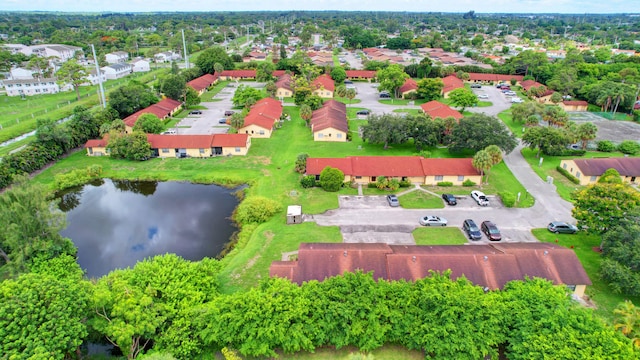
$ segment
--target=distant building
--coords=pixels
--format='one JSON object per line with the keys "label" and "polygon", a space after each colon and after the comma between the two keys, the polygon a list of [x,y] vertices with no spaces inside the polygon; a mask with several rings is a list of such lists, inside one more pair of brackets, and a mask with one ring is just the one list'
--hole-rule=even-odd
{"label": "distant building", "polygon": [[404,83],[398,90],[398,91],[402,98],[407,98],[408,95],[417,91],[418,87],[416,81],[410,78],[407,78]]}
{"label": "distant building", "polygon": [[464,82],[460,79],[454,75],[450,75],[442,79],[443,83],[444,84],[442,93],[444,98],[448,98],[450,92],[456,89],[464,87]]}
{"label": "distant building", "polygon": [[150,65],[149,61],[143,59],[139,59],[132,62],[132,71],[135,72],[146,72],[150,71]]}
{"label": "distant building", "polygon": [[4,82],[6,91],[8,96],[23,96],[21,95],[29,96],[45,94],[51,94],[58,93],[60,90],[59,86],[53,78],[48,78],[44,79],[32,79],[10,80],[5,80]]}
{"label": "distant building", "polygon": [[579,180],[580,185],[587,185],[595,183],[599,180],[601,175],[608,169],[615,169],[620,175],[623,183],[637,184],[640,177],[640,158],[636,157],[625,157],[621,158],[604,158],[582,159],[575,159],[561,160],[560,166]]}
{"label": "distant building", "polygon": [[92,70],[87,71],[87,82],[81,85],[84,85],[82,86],[94,85],[99,84],[100,81],[104,83],[107,79],[105,70],[100,70],[100,76],[98,76],[96,70],[94,69],[90,69]]}
{"label": "distant building", "polygon": [[445,104],[435,100],[427,102],[421,105],[421,108],[425,114],[429,115],[433,119],[440,118],[444,119],[448,117],[453,117],[458,121],[464,117],[461,113]]}
{"label": "distant building", "polygon": [[313,111],[310,123],[314,141],[347,142],[348,124],[345,104],[334,100],[327,100],[320,109]]}
{"label": "distant building", "polygon": [[123,51],[117,51],[115,52],[109,53],[105,55],[105,59],[107,63],[112,64],[123,63],[127,61],[129,57],[128,53]]}
{"label": "distant building", "polygon": [[238,134],[246,134],[252,137],[259,138],[270,138],[276,123],[281,117],[283,109],[282,104],[278,100],[271,98],[266,98],[260,100],[253,105],[244,120],[243,127],[238,129]]}
{"label": "distant building", "polygon": [[333,98],[334,91],[335,89],[335,85],[333,79],[328,74],[324,74],[319,76],[310,83],[314,95],[318,95],[322,98]]}
{"label": "distant building", "polygon": [[10,70],[10,80],[18,80],[33,79],[33,71],[28,69],[22,68],[14,68]]}
{"label": "distant building", "polygon": [[182,58],[180,54],[169,51],[165,52],[162,52],[154,55],[154,57],[155,61],[159,63],[163,63],[181,60]]}
{"label": "distant building", "polygon": [[54,57],[58,59],[63,62],[75,58],[78,53],[82,53],[82,48],[74,46],[67,45],[53,44],[40,44],[36,45],[30,46],[20,51],[28,55],[35,55],[46,58],[50,57]]}
{"label": "distant building", "polygon": [[120,63],[116,64],[112,64],[101,68],[105,73],[108,80],[117,79],[127,76],[132,73],[132,65],[125,63]]}

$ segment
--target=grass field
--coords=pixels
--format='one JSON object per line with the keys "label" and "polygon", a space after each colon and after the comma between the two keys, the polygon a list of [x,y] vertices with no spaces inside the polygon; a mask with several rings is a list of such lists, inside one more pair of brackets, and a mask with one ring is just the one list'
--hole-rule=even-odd
{"label": "grass field", "polygon": [[446,227],[422,227],[416,228],[412,234],[417,245],[462,245],[469,242],[464,234],[458,226],[458,224],[453,224]]}
{"label": "grass field", "polygon": [[600,278],[601,254],[593,249],[600,246],[601,239],[599,235],[591,235],[580,232],[576,234],[554,234],[545,229],[534,229],[532,232],[540,241],[554,243],[574,249],[576,254],[586,271],[593,284],[587,287],[586,294],[596,303],[597,307],[596,313],[612,322],[613,316],[613,310],[617,305],[625,300],[632,300],[636,306],[640,306],[640,297],[630,297],[613,293],[612,289]]}

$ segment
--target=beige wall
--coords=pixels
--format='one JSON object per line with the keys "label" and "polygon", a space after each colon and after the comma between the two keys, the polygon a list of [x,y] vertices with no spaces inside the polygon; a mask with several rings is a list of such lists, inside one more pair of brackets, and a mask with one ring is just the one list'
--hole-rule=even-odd
{"label": "beige wall", "polygon": [[109,154],[106,149],[106,147],[88,147],[87,150],[87,155],[90,156],[108,156]]}
{"label": "beige wall", "polygon": [[[202,153],[200,153],[200,149],[197,148],[193,149],[186,149],[187,157],[194,157],[199,158],[212,156],[212,149],[209,147],[202,149],[205,151]],[[158,157],[163,158],[176,158],[178,153],[175,150],[175,148],[168,148],[168,152],[164,153],[162,148],[158,148]]]}
{"label": "beige wall", "polygon": [[312,92],[314,93],[312,94],[320,96],[322,98],[333,98],[333,92],[325,89],[318,89]]}
{"label": "beige wall", "polygon": [[403,98],[406,98],[407,95],[411,93],[416,92],[416,90],[408,90],[410,91],[406,91],[401,94]]}
{"label": "beige wall", "polygon": [[587,111],[587,106],[571,105],[565,105],[562,103],[558,104],[561,105],[564,109],[566,112],[581,111]]}
{"label": "beige wall", "polygon": [[586,285],[575,285],[575,287],[574,294],[579,297],[585,296],[584,295],[586,289]]}
{"label": "beige wall", "polygon": [[480,179],[481,179],[480,175],[467,175],[463,176],[461,181],[458,176],[442,176],[442,179],[438,178],[437,180],[435,175],[430,175],[425,177],[424,185],[436,185],[440,182],[450,182],[454,185],[462,185],[464,181],[470,180],[477,184],[480,184]]}
{"label": "beige wall", "polygon": [[238,132],[240,134],[247,134],[252,137],[259,138],[270,138],[272,130],[265,129],[256,125],[250,125],[239,129]]}
{"label": "beige wall", "polygon": [[333,128],[327,128],[313,133],[314,141],[337,142],[347,142],[347,135],[345,132],[337,130]]}
{"label": "beige wall", "polygon": [[594,179],[591,178],[591,176],[586,176],[580,172],[580,170],[577,166],[573,160],[561,160],[560,166],[571,174],[579,180],[580,185],[586,185],[596,183],[600,176],[598,176]]}
{"label": "beige wall", "polygon": [[276,92],[276,97],[280,98],[281,97],[291,97],[293,96],[293,92],[290,90],[282,88],[278,88]]}

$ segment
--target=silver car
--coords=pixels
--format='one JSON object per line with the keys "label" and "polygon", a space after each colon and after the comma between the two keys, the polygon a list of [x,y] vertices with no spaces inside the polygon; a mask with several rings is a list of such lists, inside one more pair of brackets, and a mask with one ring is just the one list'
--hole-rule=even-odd
{"label": "silver car", "polygon": [[438,216],[428,215],[419,219],[419,224],[425,226],[447,226],[448,221],[444,218]]}

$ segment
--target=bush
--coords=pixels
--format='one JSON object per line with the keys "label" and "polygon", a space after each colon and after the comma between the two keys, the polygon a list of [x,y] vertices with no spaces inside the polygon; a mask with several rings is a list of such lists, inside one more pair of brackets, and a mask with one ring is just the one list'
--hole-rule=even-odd
{"label": "bush", "polygon": [[75,186],[82,185],[87,183],[94,179],[99,178],[102,172],[102,167],[98,165],[92,165],[84,169],[77,169],[67,173],[56,174],[54,177],[54,182],[53,186],[54,190],[60,190]]}
{"label": "bush", "polygon": [[392,178],[387,181],[387,188],[392,191],[395,191],[400,187],[398,179]]}
{"label": "bush", "polygon": [[557,165],[556,170],[563,175],[572,182],[576,184],[580,184],[580,180],[571,174],[565,169],[560,166],[558,166]]}
{"label": "bush", "polygon": [[303,175],[306,171],[306,163],[309,156],[309,155],[305,153],[303,154],[299,154],[295,162],[295,171]]}
{"label": "bush", "polygon": [[315,177],[314,175],[308,175],[301,178],[300,183],[303,188],[311,188],[316,186],[316,182]]}
{"label": "bush", "polygon": [[516,200],[516,195],[509,191],[502,191],[504,192],[499,192],[498,195],[501,199],[501,200],[505,207],[506,207],[510,208],[515,206]]}
{"label": "bush", "polygon": [[422,150],[424,151],[420,151],[418,155],[424,158],[430,158],[431,156],[431,152],[426,150]]}
{"label": "bush", "polygon": [[387,181],[386,177],[382,176],[378,176],[376,180],[376,187],[380,190],[384,190],[387,186]]}
{"label": "bush", "polygon": [[640,121],[640,110],[634,110],[633,113],[633,120],[636,121]]}
{"label": "bush", "polygon": [[612,259],[606,258],[601,262],[601,276],[611,287],[614,293],[622,293],[628,295],[636,296],[640,295],[640,275],[632,270],[631,268],[620,263]]}
{"label": "bush", "polygon": [[267,221],[277,212],[281,210],[281,205],[276,201],[260,196],[253,197],[250,197],[246,199],[241,203],[236,210],[234,216],[235,221],[241,224],[258,223],[263,223]]}
{"label": "bush", "polygon": [[374,189],[372,188],[377,188],[377,183],[373,182],[371,182],[367,184],[367,188]]}
{"label": "bush", "polygon": [[597,151],[604,152],[612,152],[616,150],[616,145],[611,141],[607,140],[597,141]]}
{"label": "bush", "polygon": [[344,174],[341,170],[331,167],[327,167],[323,169],[320,175],[319,185],[326,191],[335,192],[339,190],[343,184],[344,180]]}
{"label": "bush", "polygon": [[468,179],[464,181],[462,185],[465,187],[471,187],[476,185],[476,183],[469,179]]}
{"label": "bush", "polygon": [[452,182],[439,182],[438,181],[437,186],[448,187],[454,186]]}
{"label": "bush", "polygon": [[402,188],[410,187],[412,185],[410,181],[407,180],[403,180],[399,182],[399,186]]}
{"label": "bush", "polygon": [[631,140],[623,140],[618,146],[618,151],[623,152],[621,153],[627,154],[634,155],[640,152],[640,145],[638,142]]}

